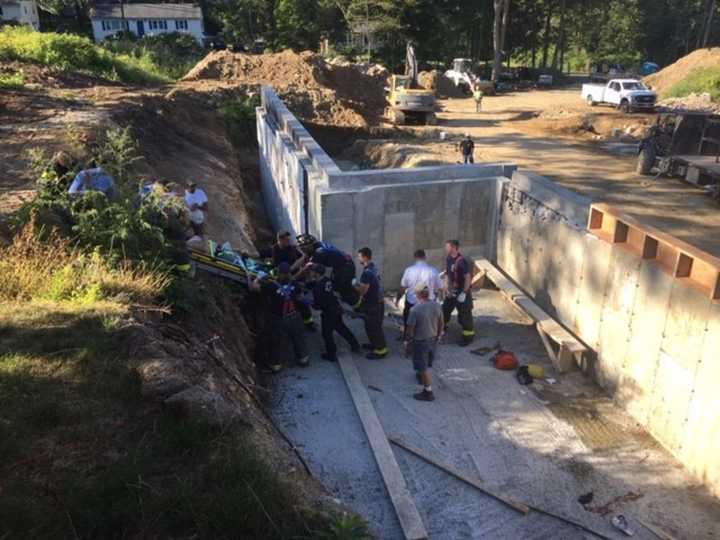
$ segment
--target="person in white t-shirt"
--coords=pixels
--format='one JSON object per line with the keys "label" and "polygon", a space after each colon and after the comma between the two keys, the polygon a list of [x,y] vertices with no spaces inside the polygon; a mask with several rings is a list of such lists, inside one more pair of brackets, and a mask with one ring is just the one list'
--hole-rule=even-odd
{"label": "person in white t-shirt", "polygon": [[435,301],[436,297],[437,291],[443,288],[444,284],[437,269],[429,265],[426,261],[426,255],[424,250],[420,249],[414,253],[415,263],[407,268],[404,272],[401,282],[401,286],[396,296],[396,306],[399,302],[400,298],[405,294],[405,303],[403,313],[403,339],[406,335],[407,321],[411,309],[418,301],[415,291],[419,288],[427,287],[429,295],[429,301]]}
{"label": "person in white t-shirt", "polygon": [[188,182],[185,193],[184,199],[189,211],[191,224],[193,231],[196,236],[203,236],[203,227],[205,220],[205,215],[208,210],[208,199],[204,191],[194,182]]}

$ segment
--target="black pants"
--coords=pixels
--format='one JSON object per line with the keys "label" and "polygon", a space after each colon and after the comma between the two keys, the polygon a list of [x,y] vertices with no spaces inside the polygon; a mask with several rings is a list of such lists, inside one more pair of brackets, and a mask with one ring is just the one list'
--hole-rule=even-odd
{"label": "black pants", "polygon": [[325,346],[327,355],[335,359],[337,355],[337,347],[334,338],[335,331],[349,344],[352,349],[358,349],[359,343],[351,331],[345,324],[342,317],[342,312],[339,307],[337,310],[331,310],[322,312],[321,317],[321,331]]}
{"label": "black pants", "polygon": [[387,347],[383,327],[384,313],[385,309],[384,302],[379,302],[370,304],[363,304],[361,310],[364,314],[364,324],[366,333],[369,341],[372,346],[372,352],[379,354],[383,354],[387,353]]}
{"label": "black pants", "polygon": [[343,267],[333,271],[332,278],[333,287],[340,296],[341,300],[347,304],[354,307],[358,304],[360,298],[358,293],[352,285],[352,281],[355,277],[355,266],[352,261],[348,261]]}
{"label": "black pants", "polygon": [[472,340],[475,335],[473,318],[472,314],[473,304],[473,300],[471,294],[467,294],[464,303],[459,303],[455,297],[447,297],[444,301],[442,306],[445,326],[447,327],[451,319],[453,311],[457,310],[458,316],[458,322],[461,326],[463,331],[463,339]]}
{"label": "black pants", "polygon": [[403,339],[407,339],[406,333],[407,331],[407,322],[409,315],[410,311],[415,304],[409,303],[406,296],[403,312]]}
{"label": "black pants", "polygon": [[302,360],[308,356],[307,348],[305,343],[304,330],[301,317],[297,312],[295,314],[281,318],[277,318],[274,322],[279,334],[286,338],[286,340],[274,340],[273,346],[275,363],[280,365],[287,356],[284,352],[279,354],[275,353],[282,351],[286,348],[284,343],[279,343],[285,341],[289,342],[294,360],[298,361]]}
{"label": "black pants", "polygon": [[472,154],[463,154],[463,160],[464,164],[468,164],[468,163],[472,164],[474,163],[474,159]]}
{"label": "black pants", "polygon": [[312,311],[310,305],[304,302],[298,302],[298,310],[305,326],[312,326],[313,320]]}

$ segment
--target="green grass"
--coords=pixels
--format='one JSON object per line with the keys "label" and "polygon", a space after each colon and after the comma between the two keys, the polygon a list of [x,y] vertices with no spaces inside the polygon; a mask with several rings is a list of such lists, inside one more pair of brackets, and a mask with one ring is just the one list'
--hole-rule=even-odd
{"label": "green grass", "polygon": [[23,27],[5,27],[0,30],[0,61],[14,61],[31,62],[49,66],[61,71],[75,71],[122,82],[141,84],[160,84],[169,82],[173,79],[146,55],[116,54],[96,45],[89,39],[78,35],[36,32]]}
{"label": "green grass", "polygon": [[698,94],[705,93],[709,93],[714,101],[720,100],[720,68],[714,67],[712,68],[698,68],[692,71],[687,78],[672,86],[666,93],[667,97],[685,97],[692,93]]}
{"label": "green grass", "polygon": [[132,366],[129,345],[131,333],[124,311],[116,306],[95,304],[92,308],[63,303],[0,304],[0,475],[3,491],[0,500],[0,538],[245,538],[249,539],[366,538],[363,522],[340,515],[333,520],[308,508],[262,458],[245,431],[217,428],[197,420],[163,411],[162,406],[142,400],[139,374]]}
{"label": "green grass", "polygon": [[20,71],[14,73],[4,74],[0,74],[0,88],[5,89],[11,89],[22,88],[25,83],[25,79],[24,74],[21,69]]}

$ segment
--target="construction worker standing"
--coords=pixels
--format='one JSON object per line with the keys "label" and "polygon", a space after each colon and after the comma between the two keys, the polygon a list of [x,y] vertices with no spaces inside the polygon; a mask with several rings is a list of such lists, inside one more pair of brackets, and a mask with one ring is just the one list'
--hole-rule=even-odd
{"label": "construction worker standing", "polygon": [[445,327],[447,328],[454,310],[458,312],[458,321],[462,328],[462,338],[459,346],[467,346],[473,341],[475,334],[472,312],[473,308],[473,301],[471,291],[471,273],[469,265],[464,256],[459,252],[459,240],[448,240],[445,245],[446,253],[446,281],[447,295],[443,303],[443,312]]}
{"label": "construction worker standing", "polygon": [[299,245],[304,254],[302,261],[305,264],[298,275],[310,270],[313,264],[319,264],[332,269],[331,280],[334,288],[344,302],[354,307],[358,306],[359,296],[352,283],[355,278],[355,264],[350,256],[328,243],[317,241],[312,235],[304,234],[297,237]]}
{"label": "construction worker standing", "polygon": [[333,362],[337,362],[337,348],[334,338],[335,331],[348,342],[353,352],[360,351],[360,345],[351,331],[343,322],[341,306],[334,292],[331,280],[325,276],[326,269],[323,265],[314,264],[310,271],[310,282],[313,299],[313,308],[321,311],[321,330],[326,350],[321,358]]}
{"label": "construction worker standing", "polygon": [[461,142],[459,146],[463,157],[463,163],[466,164],[470,163],[470,164],[474,163],[474,149],[475,145],[469,133],[466,133],[465,138]]}
{"label": "construction worker standing", "polygon": [[[305,367],[309,365],[309,359],[305,342],[301,318],[297,307],[301,301],[301,286],[291,278],[290,267],[287,263],[281,263],[278,268],[278,277],[276,282],[258,277],[249,284],[250,291],[259,292],[266,296],[269,304],[270,326],[275,327],[277,334],[286,337],[290,343],[294,354],[294,358],[298,365]],[[281,364],[279,354],[273,354],[274,358],[272,365],[277,366]],[[278,344],[275,339],[273,348],[275,353]]]}
{"label": "construction worker standing", "polygon": [[482,106],[482,102],[484,94],[479,85],[480,84],[475,84],[473,91],[473,97],[475,102],[476,108],[476,112],[481,112]]}
{"label": "construction worker standing", "polygon": [[372,259],[372,252],[370,248],[364,247],[358,251],[358,258],[364,269],[359,280],[353,280],[353,285],[361,297],[360,304],[356,310],[364,314],[365,331],[370,342],[362,346],[371,351],[365,357],[369,359],[381,359],[386,357],[388,353],[383,327],[384,311],[384,297],[379,272]]}

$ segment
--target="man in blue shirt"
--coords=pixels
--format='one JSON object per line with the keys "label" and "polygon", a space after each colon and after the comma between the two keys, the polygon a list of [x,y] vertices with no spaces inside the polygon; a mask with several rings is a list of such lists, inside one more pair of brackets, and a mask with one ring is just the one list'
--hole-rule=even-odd
{"label": "man in blue shirt", "polygon": [[459,252],[459,240],[448,240],[445,245],[446,253],[446,281],[447,295],[442,305],[445,325],[446,329],[450,321],[453,311],[458,310],[458,321],[462,328],[462,338],[459,346],[468,346],[474,339],[475,333],[472,313],[473,307],[473,301],[471,291],[471,269],[465,257]]}
{"label": "man in blue shirt", "polygon": [[384,313],[384,300],[381,280],[378,269],[372,260],[372,252],[370,248],[364,247],[358,251],[358,260],[364,268],[359,281],[353,279],[353,284],[361,298],[357,311],[364,313],[365,330],[370,343],[363,346],[371,351],[365,358],[372,359],[381,359],[386,357],[388,353],[383,327]]}
{"label": "man in blue shirt", "polygon": [[90,191],[98,191],[106,195],[108,199],[114,198],[115,192],[114,179],[100,167],[96,167],[89,169],[84,169],[77,174],[70,186],[68,190],[69,195],[73,195]]}

